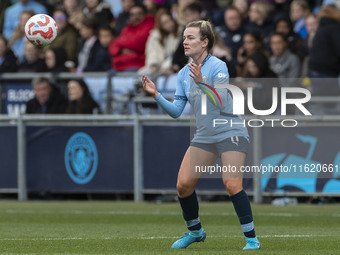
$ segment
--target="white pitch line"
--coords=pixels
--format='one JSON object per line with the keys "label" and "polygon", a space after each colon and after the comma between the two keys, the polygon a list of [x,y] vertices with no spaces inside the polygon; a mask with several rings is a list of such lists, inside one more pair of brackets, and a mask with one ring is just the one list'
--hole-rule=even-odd
{"label": "white pitch line", "polygon": [[[25,210],[19,210],[8,209],[8,210],[0,211],[0,213],[11,214],[63,214],[86,215],[182,215],[181,211],[176,212],[172,212],[150,211],[95,211],[84,211],[80,210],[64,211],[47,211]],[[317,216],[340,217],[340,214],[310,214],[288,213],[282,213],[271,212],[267,213],[254,213],[255,216],[284,217],[289,217],[310,216]],[[233,212],[218,212],[214,213],[210,212],[200,212],[200,215],[209,216],[232,216],[237,215]]]}
{"label": "white pitch line", "polygon": [[[103,237],[99,238],[77,237],[63,237],[57,238],[59,237],[51,238],[0,238],[0,241],[62,241],[83,240],[113,240],[117,239],[146,240],[168,239],[175,239],[180,237],[178,236],[153,236],[147,237],[143,236],[145,237]],[[300,238],[321,237],[330,237],[333,235],[260,235],[259,238]],[[207,236],[210,238],[242,238],[244,237],[240,235],[238,236]]]}

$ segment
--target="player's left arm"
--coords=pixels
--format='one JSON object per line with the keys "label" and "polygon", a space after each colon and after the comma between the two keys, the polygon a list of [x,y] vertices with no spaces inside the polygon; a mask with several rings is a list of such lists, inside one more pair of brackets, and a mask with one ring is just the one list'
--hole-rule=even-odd
{"label": "player's left arm", "polygon": [[225,107],[228,93],[227,89],[215,89],[214,86],[216,84],[229,84],[229,74],[225,63],[214,66],[214,70],[212,78],[203,78],[201,71],[201,65],[197,65],[194,63],[189,63],[189,69],[191,72],[190,76],[192,77],[197,85],[207,96],[208,100],[220,110],[221,110]]}

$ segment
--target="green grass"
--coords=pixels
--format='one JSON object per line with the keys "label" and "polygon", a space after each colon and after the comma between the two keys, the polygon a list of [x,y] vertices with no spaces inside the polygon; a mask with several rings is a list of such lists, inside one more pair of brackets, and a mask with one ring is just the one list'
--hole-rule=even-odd
{"label": "green grass", "polygon": [[157,204],[149,203],[115,202],[30,202],[2,201],[0,204],[0,254],[121,254],[246,254],[252,253],[267,254],[339,254],[340,244],[340,205],[302,205],[287,207],[277,207],[269,205],[253,205],[254,216],[256,231],[262,246],[262,250],[256,251],[243,252],[244,240],[241,229],[231,203],[200,203],[200,217],[207,234],[207,240],[203,243],[196,243],[184,250],[170,250],[171,243],[186,230],[182,218],[178,203]]}

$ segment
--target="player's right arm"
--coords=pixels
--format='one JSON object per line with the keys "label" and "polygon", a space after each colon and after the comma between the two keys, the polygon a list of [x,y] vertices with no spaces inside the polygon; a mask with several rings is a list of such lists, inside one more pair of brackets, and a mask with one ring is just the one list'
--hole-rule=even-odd
{"label": "player's right arm", "polygon": [[147,76],[143,75],[142,77],[143,85],[143,89],[154,97],[158,104],[173,118],[178,118],[182,113],[186,104],[187,100],[186,96],[185,96],[184,92],[179,94],[179,86],[177,86],[176,92],[175,94],[174,101],[170,102],[166,99],[158,92],[156,87],[155,85]]}

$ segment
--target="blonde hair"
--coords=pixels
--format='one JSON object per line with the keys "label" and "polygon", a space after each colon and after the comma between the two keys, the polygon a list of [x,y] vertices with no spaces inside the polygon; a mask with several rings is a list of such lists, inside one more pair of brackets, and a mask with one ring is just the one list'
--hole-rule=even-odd
{"label": "blonde hair", "polygon": [[309,11],[309,6],[307,2],[308,1],[302,0],[293,0],[291,4],[291,6],[293,5],[297,5],[301,7],[305,12],[306,10]]}
{"label": "blonde hair", "polygon": [[210,53],[215,43],[215,33],[212,25],[209,21],[201,20],[199,21],[193,21],[186,25],[186,28],[193,27],[199,28],[200,38],[201,41],[208,39],[208,44],[207,49]]}
{"label": "blonde hair", "polygon": [[292,6],[294,5],[298,6],[302,8],[304,12],[304,17],[306,17],[310,12],[309,6],[307,1],[303,0],[293,0],[290,6],[291,10],[290,8],[290,16],[292,11]]}
{"label": "blonde hair", "polygon": [[272,4],[265,2],[255,2],[251,4],[256,7],[256,9],[259,13],[261,17],[262,17],[264,21],[266,17],[274,10],[274,6]]}

